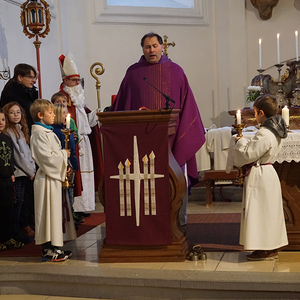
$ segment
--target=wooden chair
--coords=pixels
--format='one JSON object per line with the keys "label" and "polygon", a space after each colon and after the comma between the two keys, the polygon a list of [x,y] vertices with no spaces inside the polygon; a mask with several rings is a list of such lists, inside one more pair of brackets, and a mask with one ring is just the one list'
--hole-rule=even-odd
{"label": "wooden chair", "polygon": [[214,199],[214,191],[215,181],[220,180],[231,180],[235,183],[232,183],[236,185],[241,185],[242,184],[240,175],[240,171],[237,169],[232,169],[229,174],[228,172],[227,174],[225,170],[209,170],[204,173],[204,175],[203,179],[205,183],[206,187],[206,207],[209,207],[212,203]]}

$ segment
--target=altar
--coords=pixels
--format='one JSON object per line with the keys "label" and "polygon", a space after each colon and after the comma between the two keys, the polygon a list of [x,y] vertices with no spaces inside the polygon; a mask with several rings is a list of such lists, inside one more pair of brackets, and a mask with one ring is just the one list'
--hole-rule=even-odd
{"label": "altar", "polygon": [[[286,139],[283,140],[282,148],[273,165],[278,174],[281,183],[283,206],[286,225],[288,235],[289,245],[283,248],[285,250],[300,250],[300,163],[300,130],[290,130]],[[243,132],[243,136],[246,138],[250,138],[254,136],[255,132]],[[228,160],[228,169],[235,163],[229,153]],[[234,135],[231,139],[235,139]]]}

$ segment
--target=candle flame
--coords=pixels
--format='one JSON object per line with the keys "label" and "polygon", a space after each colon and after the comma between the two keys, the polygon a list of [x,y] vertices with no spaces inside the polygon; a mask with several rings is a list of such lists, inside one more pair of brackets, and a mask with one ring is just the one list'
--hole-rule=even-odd
{"label": "candle flame", "polygon": [[295,31],[295,36],[298,36],[298,31]]}
{"label": "candle flame", "polygon": [[242,111],[238,110],[237,109],[237,113],[240,113]]}
{"label": "candle flame", "polygon": [[277,39],[279,39],[280,34],[278,32],[277,35]]}
{"label": "candle flame", "polygon": [[263,39],[259,39],[259,44],[261,44],[262,40]]}

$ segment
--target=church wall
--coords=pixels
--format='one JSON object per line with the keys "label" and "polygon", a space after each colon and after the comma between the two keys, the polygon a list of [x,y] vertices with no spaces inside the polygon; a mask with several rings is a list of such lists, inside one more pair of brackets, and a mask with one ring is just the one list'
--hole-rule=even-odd
{"label": "church wall", "polygon": [[[297,28],[299,16],[299,1],[281,1],[273,10],[273,16],[269,21],[263,21],[258,17],[258,13],[249,0],[244,1],[228,0],[204,0],[208,25],[203,26],[171,25],[142,25],[132,24],[126,25],[95,23],[94,0],[47,0],[51,7],[52,17],[49,34],[42,41],[41,49],[42,89],[44,98],[48,99],[58,90],[61,79],[58,61],[59,55],[71,51],[75,55],[80,74],[84,77],[87,103],[90,108],[97,108],[97,99],[95,87],[95,80],[91,77],[89,69],[94,62],[101,62],[105,68],[104,74],[100,76],[101,86],[101,108],[110,105],[111,95],[117,93],[119,86],[128,66],[139,60],[141,54],[140,39],[146,32],[153,31],[168,36],[168,42],[175,42],[177,46],[168,48],[169,57],[185,70],[196,99],[204,124],[208,128],[213,122],[219,126],[230,126],[234,120],[226,111],[233,109],[239,109],[245,106],[246,88],[257,73],[258,63],[258,39],[263,38],[262,60],[264,69],[276,63],[276,33],[280,32],[281,61],[295,56],[294,32]],[[28,39],[23,33],[20,21],[20,6],[24,1],[0,0],[0,69],[5,57],[11,69],[18,63],[23,62],[36,66],[36,57],[32,39]],[[6,82],[0,79],[0,91]]]}

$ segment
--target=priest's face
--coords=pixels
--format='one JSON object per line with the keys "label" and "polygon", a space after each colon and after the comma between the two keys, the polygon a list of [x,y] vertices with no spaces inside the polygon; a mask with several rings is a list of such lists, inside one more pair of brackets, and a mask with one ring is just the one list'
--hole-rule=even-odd
{"label": "priest's face", "polygon": [[159,44],[159,43],[156,36],[152,37],[148,37],[144,40],[143,51],[145,58],[149,63],[154,64],[159,62],[161,58],[163,49],[163,45]]}
{"label": "priest's face", "polygon": [[80,77],[78,76],[74,76],[69,78],[64,79],[64,83],[69,87],[73,87],[79,85],[81,81]]}

